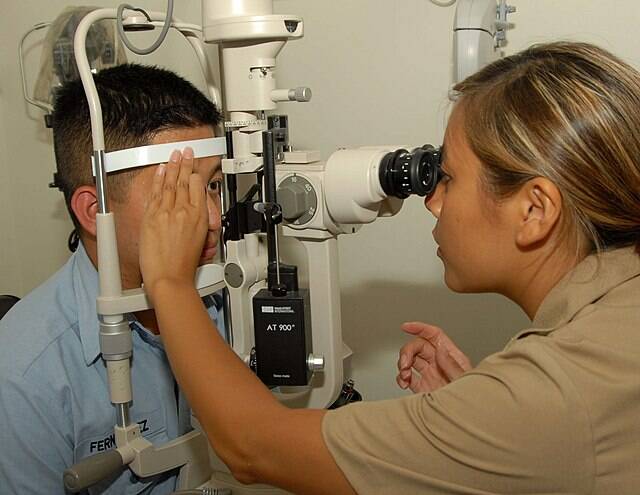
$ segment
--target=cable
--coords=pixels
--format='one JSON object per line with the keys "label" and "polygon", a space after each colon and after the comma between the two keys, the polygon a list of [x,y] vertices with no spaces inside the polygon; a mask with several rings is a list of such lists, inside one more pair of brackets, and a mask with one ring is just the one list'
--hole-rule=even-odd
{"label": "cable", "polygon": [[154,51],[163,43],[170,28],[173,15],[173,10],[174,0],[167,0],[167,13],[162,30],[157,40],[152,45],[147,48],[141,49],[132,44],[125,33],[122,16],[125,9],[136,11],[142,13],[150,23],[151,22],[151,18],[143,9],[134,7],[129,4],[120,4],[117,9],[117,17],[116,21],[118,32],[125,46],[131,51],[139,55],[148,55]]}
{"label": "cable", "polygon": [[456,0],[441,0],[443,1],[437,0],[430,0],[433,4],[438,6],[441,7],[448,7],[453,5],[454,3],[455,5]]}
{"label": "cable", "polygon": [[79,235],[76,229],[73,229],[68,238],[67,244],[68,248],[71,252],[75,252],[77,249],[79,245],[80,239]]}

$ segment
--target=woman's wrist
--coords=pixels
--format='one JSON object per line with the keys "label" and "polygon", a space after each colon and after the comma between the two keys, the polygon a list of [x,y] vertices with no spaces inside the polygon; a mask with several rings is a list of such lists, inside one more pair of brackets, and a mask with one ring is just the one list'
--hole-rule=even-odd
{"label": "woman's wrist", "polygon": [[145,285],[145,290],[147,294],[153,302],[155,306],[160,299],[170,298],[172,299],[182,293],[196,292],[196,289],[193,280],[189,281],[181,279],[171,278],[162,278],[149,285]]}

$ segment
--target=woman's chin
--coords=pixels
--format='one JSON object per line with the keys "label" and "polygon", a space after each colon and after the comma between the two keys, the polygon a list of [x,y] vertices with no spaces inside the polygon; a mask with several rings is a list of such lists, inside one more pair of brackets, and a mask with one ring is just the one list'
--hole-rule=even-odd
{"label": "woman's chin", "polygon": [[466,289],[465,284],[462,284],[460,280],[451,273],[452,272],[445,267],[444,280],[445,285],[451,290],[458,293],[465,293],[470,291]]}

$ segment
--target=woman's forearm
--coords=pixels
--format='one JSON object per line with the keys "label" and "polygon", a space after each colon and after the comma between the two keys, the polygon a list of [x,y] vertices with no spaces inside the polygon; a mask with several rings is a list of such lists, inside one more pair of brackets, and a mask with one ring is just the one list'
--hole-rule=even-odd
{"label": "woman's forearm", "polygon": [[238,425],[250,425],[262,419],[258,416],[269,417],[284,409],[238,357],[229,348],[220,336],[212,327],[212,323],[196,291],[191,287],[177,287],[170,283],[157,288],[154,298],[158,320],[164,345],[167,350],[174,373],[194,410],[198,412],[198,416],[209,436],[216,439],[216,446],[221,455],[234,455],[234,443],[243,448],[242,442],[235,438],[243,434]]}
{"label": "woman's forearm", "polygon": [[153,299],[163,341],[176,377],[217,453],[230,468],[235,477],[244,482],[263,482],[277,485],[299,493],[319,494],[334,493],[354,493],[325,446],[321,432],[321,424],[324,410],[294,410],[281,405],[256,376],[234,353],[215,330],[194,287],[182,286],[167,282],[155,288]]}
{"label": "woman's forearm", "polygon": [[183,156],[175,152],[166,167],[160,165],[155,174],[142,228],[140,245],[141,267],[146,289],[153,302],[164,344],[176,377],[207,434],[213,447],[237,479],[246,483],[260,481],[281,487],[296,493],[314,495],[354,493],[326,447],[320,430],[324,411],[289,409],[278,403],[268,390],[234,353],[216,331],[193,285],[193,281],[198,259],[208,230],[208,211],[203,180],[194,170],[193,152],[188,148]]}

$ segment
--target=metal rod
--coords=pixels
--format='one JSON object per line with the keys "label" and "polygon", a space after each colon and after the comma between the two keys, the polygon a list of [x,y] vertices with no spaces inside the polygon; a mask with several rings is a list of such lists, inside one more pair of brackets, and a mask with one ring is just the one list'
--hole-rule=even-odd
{"label": "metal rod", "polygon": [[224,334],[225,340],[229,346],[233,347],[234,341],[233,327],[233,323],[231,313],[231,300],[229,291],[227,287],[222,288],[223,306]]}
{"label": "metal rod", "polygon": [[[222,210],[226,215],[231,208],[237,204],[237,182],[235,174],[226,174],[225,179],[225,187],[222,197]],[[222,291],[223,304],[224,336],[227,344],[233,347],[234,340],[233,333],[233,324],[231,316],[231,301],[230,294],[226,286]],[[228,130],[225,134],[227,149],[226,159],[231,159],[234,157],[233,146],[233,130]],[[224,241],[224,229],[220,233],[221,259],[223,263],[226,261],[226,247]]]}
{"label": "metal rod", "polygon": [[129,411],[129,404],[116,404],[116,413],[117,415],[116,420],[118,427],[124,427],[128,426],[130,422]]}
{"label": "metal rod", "polygon": [[282,285],[281,284],[280,275],[280,268],[279,251],[279,247],[277,230],[276,228],[275,237],[275,251],[276,273],[276,281],[278,286]]}
{"label": "metal rod", "polygon": [[[228,192],[229,196],[229,203],[230,204],[226,205],[228,209],[236,205],[237,201],[237,179],[235,174],[226,174]],[[234,159],[233,142],[233,130],[229,130],[225,133],[227,152],[227,159]]]}
{"label": "metal rod", "polygon": [[95,169],[96,190],[97,190],[99,213],[104,214],[108,213],[106,186],[107,182],[106,173],[104,164],[105,154],[103,150],[98,150],[93,152],[94,165]]}
{"label": "metal rod", "polygon": [[[272,131],[262,131],[263,153],[264,189],[264,202],[268,204],[272,204],[276,203],[275,157],[274,135]],[[268,259],[269,263],[277,263],[276,230],[276,226],[272,218],[268,218],[272,211],[267,211],[266,219],[267,223]]]}

